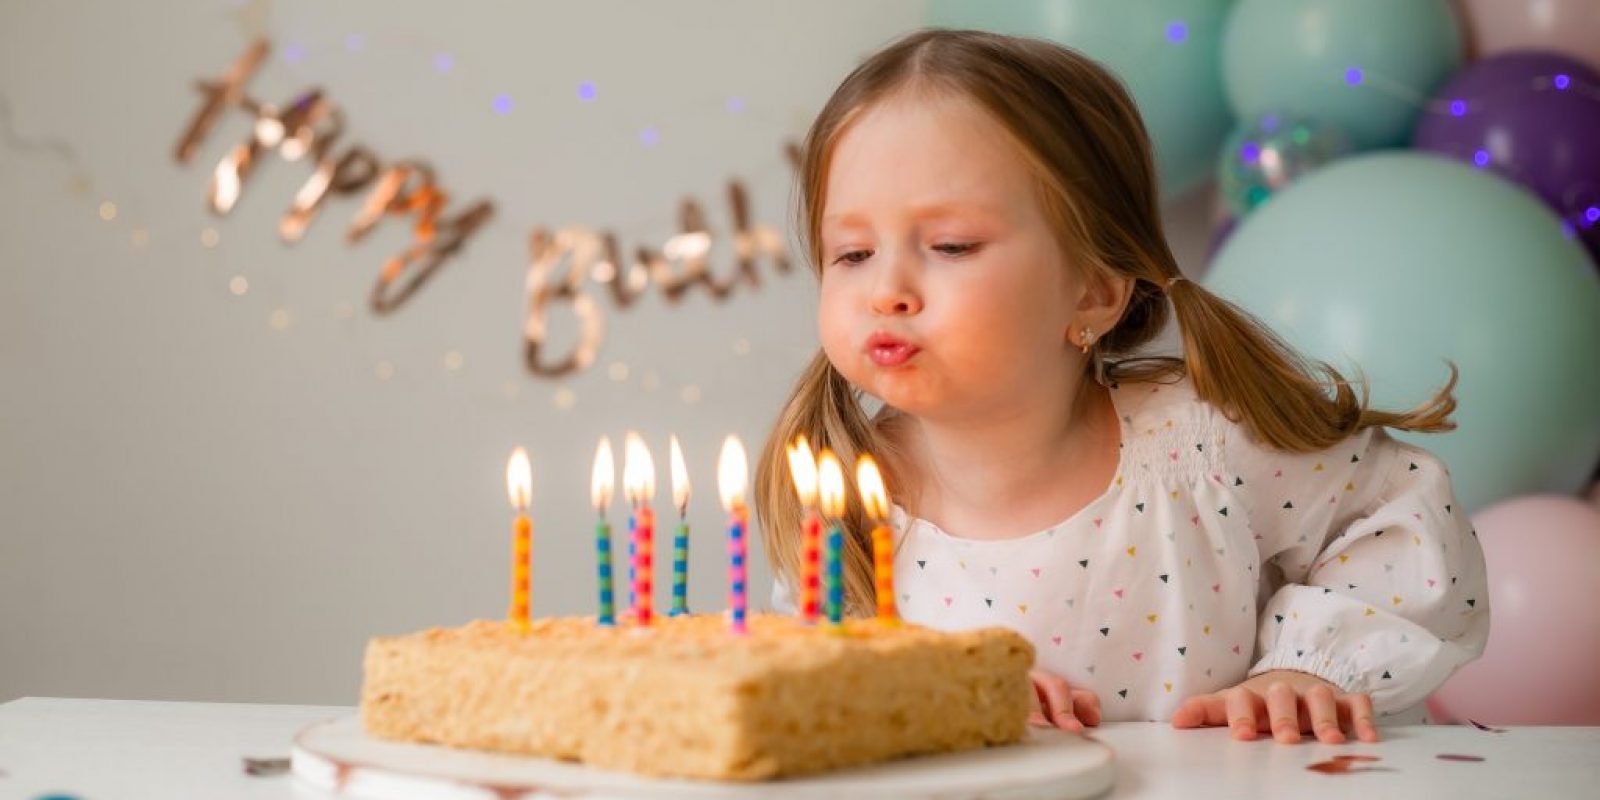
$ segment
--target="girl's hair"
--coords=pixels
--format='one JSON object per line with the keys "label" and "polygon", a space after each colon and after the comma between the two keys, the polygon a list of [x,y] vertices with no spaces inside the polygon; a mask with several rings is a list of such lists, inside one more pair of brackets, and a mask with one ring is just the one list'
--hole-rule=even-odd
{"label": "girl's hair", "polygon": [[[1431,400],[1408,412],[1370,409],[1365,378],[1352,383],[1327,363],[1308,361],[1247,312],[1182,276],[1163,235],[1150,142],[1133,101],[1112,73],[1076,51],[1041,40],[970,31],[931,29],[910,34],[870,57],[843,81],[817,116],[804,142],[799,175],[798,229],[813,269],[821,272],[820,227],[832,148],[861,112],[899,92],[949,93],[970,99],[1000,123],[1033,169],[1039,199],[1070,262],[1089,272],[1135,279],[1132,294],[1121,320],[1095,343],[1095,359],[1108,358],[1107,375],[1119,381],[1190,378],[1197,394],[1266,445],[1295,453],[1325,449],[1365,428],[1379,426],[1421,432],[1451,431],[1456,367],[1451,363],[1449,381]],[[862,407],[861,395],[820,352],[805,369],[766,442],[757,467],[756,506],[776,577],[797,590],[801,509],[788,470],[785,446],[803,434],[817,447],[831,447],[851,472],[858,454],[877,454],[891,496],[897,490],[897,458],[881,428],[896,412],[886,407],[873,419]],[[869,614],[875,602],[868,519],[853,495],[845,519],[844,571],[847,614]],[[1181,330],[1184,358],[1133,358],[1131,354],[1157,336],[1167,321],[1169,298]]]}

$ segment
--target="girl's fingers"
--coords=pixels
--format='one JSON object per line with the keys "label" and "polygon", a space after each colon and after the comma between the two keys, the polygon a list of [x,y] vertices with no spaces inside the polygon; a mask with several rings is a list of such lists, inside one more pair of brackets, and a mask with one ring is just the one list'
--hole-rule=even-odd
{"label": "girl's fingers", "polygon": [[1309,717],[1310,729],[1319,741],[1329,744],[1341,744],[1347,740],[1340,726],[1337,701],[1330,687],[1318,685],[1310,688],[1305,695],[1305,703]]}
{"label": "girl's fingers", "polygon": [[1041,727],[1048,727],[1053,724],[1046,718],[1043,693],[1036,681],[1033,688],[1031,708],[1029,720],[1030,724]]}
{"label": "girl's fingers", "polygon": [[1084,689],[1072,689],[1071,694],[1074,713],[1078,720],[1089,726],[1098,726],[1101,720],[1100,704],[1097,697],[1092,691]]}
{"label": "girl's fingers", "polygon": [[1299,719],[1299,697],[1288,683],[1274,682],[1266,688],[1266,704],[1271,730],[1275,739],[1281,743],[1288,744],[1299,743],[1301,739]]}
{"label": "girl's fingers", "polygon": [[1257,731],[1264,719],[1264,709],[1257,710],[1262,706],[1261,698],[1247,689],[1236,687],[1225,692],[1224,699],[1227,718],[1233,738],[1240,740],[1252,740],[1256,738]]}
{"label": "girl's fingers", "polygon": [[1185,700],[1172,717],[1173,728],[1218,727],[1228,725],[1228,718],[1225,701],[1222,695],[1217,694],[1196,695]]}
{"label": "girl's fingers", "polygon": [[1184,729],[1202,726],[1206,724],[1206,713],[1204,696],[1194,696],[1183,701],[1175,711],[1170,721],[1173,727],[1177,729]]}
{"label": "girl's fingers", "polygon": [[1364,742],[1377,742],[1379,738],[1375,720],[1375,716],[1369,695],[1363,693],[1344,695],[1349,704],[1355,732],[1358,739]]}
{"label": "girl's fingers", "polygon": [[1073,705],[1069,686],[1063,678],[1047,672],[1035,671],[1032,676],[1044,708],[1045,717],[1062,729],[1081,731],[1083,726],[1073,715]]}

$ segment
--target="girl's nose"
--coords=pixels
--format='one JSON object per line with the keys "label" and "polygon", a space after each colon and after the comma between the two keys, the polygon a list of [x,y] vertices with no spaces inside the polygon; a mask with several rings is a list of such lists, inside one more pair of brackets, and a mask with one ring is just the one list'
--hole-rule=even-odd
{"label": "girl's nose", "polygon": [[877,314],[889,316],[912,315],[921,312],[922,304],[920,298],[914,293],[903,288],[882,287],[873,294],[872,307]]}
{"label": "girl's nose", "polygon": [[874,287],[871,302],[872,308],[875,313],[888,316],[911,315],[918,313],[922,310],[922,301],[910,273],[915,269],[911,265],[892,263],[882,270]]}

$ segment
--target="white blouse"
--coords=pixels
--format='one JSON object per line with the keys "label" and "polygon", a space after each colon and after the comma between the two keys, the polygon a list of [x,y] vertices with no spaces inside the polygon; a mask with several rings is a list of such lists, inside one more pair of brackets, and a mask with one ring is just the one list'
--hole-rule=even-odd
{"label": "white blouse", "polygon": [[[1490,624],[1483,552],[1465,514],[1455,504],[1446,467],[1432,454],[1370,428],[1321,453],[1291,454],[1265,447],[1203,400],[1185,380],[1168,384],[1131,383],[1111,386],[1122,429],[1119,474],[1103,494],[1059,525],[1014,539],[982,540],[959,538],[894,506],[896,594],[902,617],[945,631],[1002,624],[1027,636],[1037,649],[1036,665],[1098,694],[1106,720],[1167,720],[1184,698],[1225,689],[1266,670],[1289,669],[1315,674],[1350,692],[1368,692],[1380,717],[1414,709],[1457,668],[1483,652]],[[794,613],[792,594],[781,583],[774,586],[773,607]]]}

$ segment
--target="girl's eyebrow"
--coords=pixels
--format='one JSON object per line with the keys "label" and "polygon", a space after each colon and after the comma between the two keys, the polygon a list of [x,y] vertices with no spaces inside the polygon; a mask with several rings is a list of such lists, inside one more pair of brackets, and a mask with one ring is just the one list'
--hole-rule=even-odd
{"label": "girl's eyebrow", "polygon": [[[956,201],[949,201],[922,205],[912,208],[907,216],[914,220],[919,220],[968,214],[992,217],[1002,216],[998,209],[988,204]],[[823,226],[852,227],[870,227],[870,223],[866,215],[859,212],[845,212],[847,213],[825,215],[822,221]]]}

